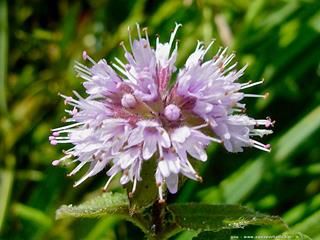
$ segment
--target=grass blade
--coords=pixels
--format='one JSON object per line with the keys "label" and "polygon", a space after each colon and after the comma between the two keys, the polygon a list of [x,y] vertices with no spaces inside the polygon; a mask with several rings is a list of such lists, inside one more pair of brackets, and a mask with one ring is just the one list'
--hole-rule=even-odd
{"label": "grass blade", "polygon": [[7,4],[6,0],[0,0],[0,114],[5,114],[7,111],[6,97],[5,90],[5,81],[7,77],[7,73],[8,43],[8,19]]}

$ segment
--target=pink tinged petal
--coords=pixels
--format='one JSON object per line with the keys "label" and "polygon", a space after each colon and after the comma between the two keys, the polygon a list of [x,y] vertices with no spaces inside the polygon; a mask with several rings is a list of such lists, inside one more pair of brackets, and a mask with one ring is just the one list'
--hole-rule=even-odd
{"label": "pink tinged petal", "polygon": [[158,122],[150,120],[142,120],[138,122],[137,121],[137,125],[143,127],[159,127],[160,125]]}
{"label": "pink tinged petal", "polygon": [[128,147],[130,147],[136,145],[140,143],[144,140],[143,135],[143,128],[137,127],[134,129],[133,129],[128,139]]}
{"label": "pink tinged petal", "polygon": [[159,167],[158,167],[155,174],[155,177],[157,185],[159,185],[163,182],[163,178],[161,174],[161,171],[159,169]]}
{"label": "pink tinged petal", "polygon": [[171,173],[178,174],[180,169],[179,162],[175,160],[169,160],[168,162],[167,160],[168,166],[168,167]]}
{"label": "pink tinged petal", "polygon": [[193,109],[193,113],[194,112],[200,116],[202,117],[206,117],[207,119],[207,116],[206,115],[213,110],[213,105],[209,103],[203,102],[205,101],[201,101],[197,100],[195,105]]}
{"label": "pink tinged petal", "polygon": [[192,171],[194,170],[192,169],[186,165],[182,165],[181,167],[181,171],[180,172],[185,176],[196,181],[198,180],[196,172]]}
{"label": "pink tinged petal", "polygon": [[170,170],[166,160],[160,160],[158,164],[158,167],[163,177],[165,177],[165,178],[169,176],[170,174]]}
{"label": "pink tinged petal", "polygon": [[[225,142],[224,140],[224,145],[227,150],[227,151],[232,152],[233,152],[233,147],[231,141],[227,140]],[[238,151],[241,152],[243,151]]]}
{"label": "pink tinged petal", "polygon": [[121,171],[121,169],[119,165],[115,164],[107,171],[107,175],[110,176],[112,176],[116,174]]}
{"label": "pink tinged petal", "polygon": [[187,156],[186,151],[181,144],[174,142],[173,141],[173,146],[181,160],[187,161]]}
{"label": "pink tinged petal", "polygon": [[175,129],[171,134],[171,138],[173,142],[174,141],[180,143],[184,143],[189,136],[191,135],[191,131],[190,128],[189,128],[185,126]]}
{"label": "pink tinged petal", "polygon": [[203,50],[203,45],[200,43],[202,42],[198,42],[196,49],[188,58],[185,65],[188,68],[195,66],[195,65],[199,65],[200,60],[201,60],[205,52],[204,48]]}
{"label": "pink tinged petal", "polygon": [[125,141],[126,141],[125,137],[120,138],[122,139],[113,140],[113,144],[111,150],[111,154],[113,154],[113,155],[118,153],[123,146]]}
{"label": "pink tinged petal", "polygon": [[119,157],[119,161],[121,169],[126,169],[131,163],[132,159],[129,152],[125,152],[127,153],[120,154]]}
{"label": "pink tinged petal", "polygon": [[128,183],[129,181],[130,180],[128,175],[124,174],[123,174],[120,179],[120,184],[124,185]]}
{"label": "pink tinged petal", "polygon": [[178,188],[178,174],[170,174],[166,179],[166,184],[168,189],[170,193],[175,194],[177,192]]}
{"label": "pink tinged petal", "polygon": [[140,153],[140,149],[138,148],[133,148],[135,149],[130,149],[126,152],[122,154],[119,155],[119,159],[121,168],[124,169],[128,168],[138,157]]}
{"label": "pink tinged petal", "polygon": [[151,158],[156,151],[157,149],[157,140],[155,135],[150,135],[152,136],[145,137],[143,146],[143,150],[142,155],[145,160],[147,160]]}
{"label": "pink tinged petal", "polygon": [[166,161],[166,163],[168,167],[170,172],[173,173],[178,173],[180,169],[179,159],[177,155],[174,153],[170,151],[165,151],[164,154],[164,160],[162,161]]}
{"label": "pink tinged petal", "polygon": [[186,147],[187,152],[193,157],[202,161],[206,161],[207,159],[207,155],[205,151],[202,146],[199,145],[201,144],[191,144]]}
{"label": "pink tinged petal", "polygon": [[157,60],[158,60],[161,67],[166,67],[167,65],[170,52],[170,48],[171,46],[167,43],[161,44],[163,43],[157,43],[156,50],[155,52]]}
{"label": "pink tinged petal", "polygon": [[161,134],[159,141],[159,142],[161,145],[162,146],[165,148],[169,148],[171,145],[170,137],[169,136],[166,130],[162,129],[160,131],[160,136]]}

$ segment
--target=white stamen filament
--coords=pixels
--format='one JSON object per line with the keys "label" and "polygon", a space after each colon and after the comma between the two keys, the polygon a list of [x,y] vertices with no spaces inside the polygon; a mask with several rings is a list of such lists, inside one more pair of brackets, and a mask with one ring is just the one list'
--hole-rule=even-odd
{"label": "white stamen filament", "polygon": [[83,51],[83,58],[84,60],[88,60],[94,65],[97,63],[88,55],[86,51]]}
{"label": "white stamen filament", "polygon": [[103,188],[103,190],[104,192],[108,190],[107,189],[112,180],[117,174],[117,172],[113,174],[112,174],[107,181]]}
{"label": "white stamen filament", "polygon": [[244,97],[248,97],[259,98],[266,98],[267,94],[262,95],[258,94],[244,94]]}
{"label": "white stamen filament", "polygon": [[252,83],[243,84],[240,89],[245,89],[258,85],[263,83],[264,81],[265,80],[260,80],[262,81],[259,81]]}
{"label": "white stamen filament", "polygon": [[59,131],[64,130],[72,128],[76,126],[84,125],[86,123],[81,122],[77,122],[79,123],[76,123],[69,125],[57,128],[50,130],[53,132],[59,132],[57,131],[61,132]]}

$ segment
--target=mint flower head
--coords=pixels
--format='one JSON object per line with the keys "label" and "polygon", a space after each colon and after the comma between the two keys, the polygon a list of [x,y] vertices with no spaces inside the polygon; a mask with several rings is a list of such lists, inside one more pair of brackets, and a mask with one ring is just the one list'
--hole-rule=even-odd
{"label": "mint flower head", "polygon": [[[120,183],[124,185],[132,181],[132,194],[134,193],[138,182],[142,180],[140,175],[145,161],[156,161],[155,182],[159,188],[159,199],[163,200],[162,187],[166,186],[171,193],[177,193],[179,174],[195,180],[202,180],[190,162],[191,158],[202,161],[207,161],[206,147],[213,142],[223,144],[228,152],[242,152],[244,147],[254,147],[261,150],[270,151],[270,146],[253,139],[273,132],[266,129],[274,124],[270,119],[256,120],[244,114],[245,105],[241,101],[246,97],[265,97],[265,95],[245,94],[243,90],[261,83],[263,81],[240,83],[236,81],[242,76],[245,68],[236,71],[236,64],[231,64],[235,54],[226,55],[227,49],[220,49],[212,59],[205,61],[204,57],[213,43],[212,41],[206,49],[200,41],[181,69],[177,69],[175,65],[179,46],[174,40],[177,30],[181,25],[177,24],[171,35],[169,42],[161,43],[157,37],[155,49],[150,46],[147,31],[143,29],[144,37],[137,24],[138,39],[132,40],[129,30],[130,52],[123,44],[125,63],[117,58],[113,64],[103,59],[96,62],[83,51],[83,58],[91,63],[89,67],[77,62],[74,69],[83,80],[87,96],[83,97],[74,91],[75,97],[61,95],[71,108],[65,111],[71,116],[66,120],[68,125],[53,130],[49,139],[52,145],[60,143],[70,143],[74,146],[64,152],[65,156],[52,162],[54,166],[71,159],[79,165],[68,175],[75,175],[84,165],[89,164],[89,169],[85,175],[75,183],[75,187],[100,172],[105,170],[109,178],[104,188],[105,190],[114,176],[121,174]],[[175,72],[178,72],[173,83],[172,79]]]}

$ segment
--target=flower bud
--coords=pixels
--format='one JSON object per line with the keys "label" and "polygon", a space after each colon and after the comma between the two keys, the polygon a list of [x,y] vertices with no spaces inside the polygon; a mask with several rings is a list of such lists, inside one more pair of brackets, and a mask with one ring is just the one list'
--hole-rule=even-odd
{"label": "flower bud", "polygon": [[130,94],[127,93],[123,95],[121,101],[122,106],[126,108],[133,108],[136,104],[137,102],[134,96],[131,94]]}
{"label": "flower bud", "polygon": [[181,114],[181,111],[179,107],[178,108],[175,104],[171,104],[167,106],[166,106],[164,110],[164,114],[166,118],[170,121],[175,121],[179,119]]}

